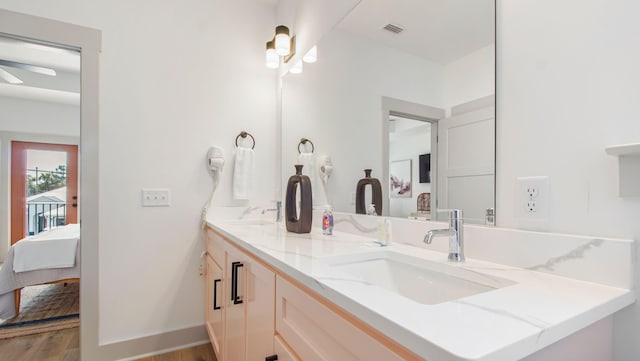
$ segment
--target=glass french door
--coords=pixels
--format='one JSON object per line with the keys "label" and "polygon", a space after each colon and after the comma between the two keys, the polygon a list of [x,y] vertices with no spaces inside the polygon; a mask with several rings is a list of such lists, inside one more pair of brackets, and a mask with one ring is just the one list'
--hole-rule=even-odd
{"label": "glass french door", "polygon": [[66,224],[77,223],[78,191],[78,145],[55,144],[12,141],[11,149],[11,245],[25,237],[47,231]]}

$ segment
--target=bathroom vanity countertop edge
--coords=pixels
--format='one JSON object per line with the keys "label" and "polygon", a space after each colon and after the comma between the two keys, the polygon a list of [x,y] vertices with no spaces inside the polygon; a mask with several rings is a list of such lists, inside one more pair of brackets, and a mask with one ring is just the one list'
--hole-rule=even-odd
{"label": "bathroom vanity countertop edge", "polygon": [[458,266],[486,276],[510,280],[514,285],[435,305],[424,305],[376,287],[353,283],[336,275],[327,264],[327,257],[388,249],[417,256],[432,262],[446,262],[446,254],[399,244],[388,247],[380,247],[369,238],[337,231],[333,236],[325,236],[314,230],[309,234],[288,233],[282,225],[251,225],[209,220],[208,225],[240,247],[266,263],[304,285],[423,358],[444,361],[475,360],[510,360],[523,358],[589,325],[614,313],[635,301],[635,293],[630,290],[605,286],[524,269],[471,259]]}

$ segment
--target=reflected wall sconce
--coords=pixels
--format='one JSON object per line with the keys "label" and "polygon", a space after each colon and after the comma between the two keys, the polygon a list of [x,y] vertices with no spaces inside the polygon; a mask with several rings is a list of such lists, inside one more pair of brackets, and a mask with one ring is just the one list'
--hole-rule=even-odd
{"label": "reflected wall sconce", "polygon": [[302,60],[307,63],[315,63],[317,60],[317,46],[314,45],[304,56]]}
{"label": "reflected wall sconce", "polygon": [[[266,43],[266,65],[268,68],[275,69],[279,67],[281,57],[284,63],[288,63],[296,53],[296,37],[291,35],[288,26],[280,25],[275,28],[275,34],[274,38]],[[297,74],[302,72],[302,62],[313,63],[317,61],[317,48],[315,45],[303,58],[290,68],[291,73]]]}
{"label": "reflected wall sconce", "polygon": [[266,43],[266,65],[268,68],[275,69],[279,67],[279,57],[276,52],[275,47],[275,40],[272,40]]}

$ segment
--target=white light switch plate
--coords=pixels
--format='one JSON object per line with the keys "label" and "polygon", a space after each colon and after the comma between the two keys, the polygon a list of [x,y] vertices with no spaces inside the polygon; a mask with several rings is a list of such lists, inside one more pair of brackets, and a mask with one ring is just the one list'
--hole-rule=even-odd
{"label": "white light switch plate", "polygon": [[170,193],[169,189],[153,189],[143,188],[141,194],[142,197],[141,202],[143,207],[153,207],[170,206]]}

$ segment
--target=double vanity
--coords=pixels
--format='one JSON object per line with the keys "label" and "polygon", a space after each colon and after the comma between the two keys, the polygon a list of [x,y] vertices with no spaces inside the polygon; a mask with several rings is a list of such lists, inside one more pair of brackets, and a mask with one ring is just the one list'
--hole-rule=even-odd
{"label": "double vanity", "polygon": [[242,360],[411,360],[447,361],[452,360],[538,360],[567,359],[568,351],[580,346],[588,356],[581,360],[602,360],[603,350],[611,352],[611,315],[635,301],[631,278],[633,241],[591,238],[469,226],[465,226],[467,255],[466,262],[451,262],[447,260],[448,242],[445,237],[434,238],[432,246],[422,241],[427,231],[443,227],[442,223],[393,219],[392,243],[383,248],[376,241],[377,224],[383,217],[336,214],[334,236],[322,235],[318,224],[310,234],[288,233],[283,225],[263,218],[223,220],[210,215],[207,231],[207,329],[219,361]]}

